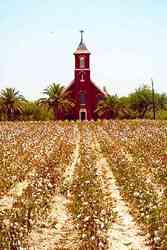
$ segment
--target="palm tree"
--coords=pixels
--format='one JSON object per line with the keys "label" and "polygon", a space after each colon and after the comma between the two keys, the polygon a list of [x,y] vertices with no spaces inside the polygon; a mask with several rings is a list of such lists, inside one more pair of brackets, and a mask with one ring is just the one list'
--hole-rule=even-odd
{"label": "palm tree", "polygon": [[23,113],[24,109],[25,102],[26,102],[25,98],[21,95],[19,93],[15,88],[6,88],[2,90],[1,89],[0,96],[0,111],[5,114],[6,114],[8,120],[14,120],[16,117],[16,115]]}
{"label": "palm tree", "polygon": [[42,98],[39,100],[39,104],[45,105],[49,108],[47,109],[52,109],[54,113],[55,119],[56,121],[59,117],[59,113],[64,112],[62,113],[66,113],[70,111],[75,105],[74,100],[70,97],[70,93],[69,91],[65,91],[64,87],[59,84],[54,83],[50,85],[45,89],[44,88],[43,94],[47,95],[47,97],[46,98]]}
{"label": "palm tree", "polygon": [[116,118],[119,116],[125,116],[127,115],[127,111],[126,109],[119,100],[119,99],[116,95],[112,96],[110,95],[106,95],[104,99],[99,101],[97,105],[96,111],[95,111],[100,118],[102,117],[115,119]]}
{"label": "palm tree", "polygon": [[53,120],[53,115],[51,111],[52,110],[48,110],[47,107],[43,106],[40,106],[38,105],[38,101],[28,101],[25,106],[24,113],[22,117],[22,120],[34,120],[38,121],[42,120],[46,121],[44,120]]}

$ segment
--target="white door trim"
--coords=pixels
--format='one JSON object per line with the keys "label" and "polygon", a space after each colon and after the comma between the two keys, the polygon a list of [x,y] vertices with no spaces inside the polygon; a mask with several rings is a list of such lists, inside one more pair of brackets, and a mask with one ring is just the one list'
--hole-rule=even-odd
{"label": "white door trim", "polygon": [[81,108],[79,112],[79,119],[81,122],[81,113],[85,113],[85,120],[87,120],[87,110],[85,108]]}

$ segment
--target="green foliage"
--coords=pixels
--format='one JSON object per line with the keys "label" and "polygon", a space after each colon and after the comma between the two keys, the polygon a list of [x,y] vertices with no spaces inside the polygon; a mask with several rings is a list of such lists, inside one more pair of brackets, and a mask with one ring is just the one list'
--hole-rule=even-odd
{"label": "green foliage", "polygon": [[[60,119],[60,114],[63,113],[67,118],[71,111],[76,105],[76,101],[71,98],[71,92],[67,90],[60,84],[53,83],[43,90],[45,97],[41,98],[37,101],[28,101],[14,88],[6,88],[1,90],[0,95],[0,121],[15,120],[45,120],[56,120]],[[106,94],[105,98],[99,101],[96,108],[95,113],[96,118],[99,119],[107,118],[108,119],[133,119],[140,118],[153,119],[153,96],[152,89],[147,85],[143,85],[127,96],[119,97],[116,95],[112,95]],[[167,120],[167,95],[164,93],[161,94],[155,91],[154,97],[155,103],[156,119]]]}
{"label": "green foliage", "polygon": [[160,109],[159,113],[158,111],[156,116],[157,118],[158,119],[163,120],[167,120],[167,110],[162,109],[161,111]]}
{"label": "green foliage", "polygon": [[71,97],[69,91],[64,91],[64,87],[59,84],[56,84],[54,83],[50,85],[45,89],[44,88],[43,94],[47,96],[48,97],[42,98],[39,100],[39,104],[43,105],[49,109],[52,109],[54,113],[54,117],[56,121],[59,117],[59,113],[63,112],[67,113],[75,106],[74,99],[73,101]]}
{"label": "green foliage", "polygon": [[22,120],[34,120],[38,121],[42,120],[44,121],[49,120],[53,120],[54,117],[53,114],[52,110],[48,110],[46,107],[42,106],[41,106],[36,102],[27,102],[25,106],[24,112],[21,117]]}
{"label": "green foliage", "polygon": [[24,97],[18,93],[20,92],[18,91],[16,91],[15,88],[6,88],[2,90],[1,89],[0,96],[0,109],[1,113],[5,114],[6,115],[1,115],[1,119],[2,118],[10,120],[14,120],[17,119],[17,116],[23,113],[26,101]]}
{"label": "green foliage", "polygon": [[[151,89],[148,85],[144,85],[135,90],[135,92],[131,93],[129,96],[129,106],[132,111],[135,111],[138,118],[144,118],[147,112],[151,111],[153,108],[153,94]],[[167,96],[164,94],[160,95],[159,93],[155,93],[155,99],[154,97],[155,103],[155,107],[156,111],[166,107],[167,100]]]}
{"label": "green foliage", "polygon": [[117,95],[112,95],[114,96],[107,95],[104,99],[99,101],[97,105],[96,111],[95,111],[98,115],[99,118],[102,118],[104,115],[106,118],[106,115],[108,119],[125,118],[127,118],[128,114],[126,107],[123,102],[121,102]]}

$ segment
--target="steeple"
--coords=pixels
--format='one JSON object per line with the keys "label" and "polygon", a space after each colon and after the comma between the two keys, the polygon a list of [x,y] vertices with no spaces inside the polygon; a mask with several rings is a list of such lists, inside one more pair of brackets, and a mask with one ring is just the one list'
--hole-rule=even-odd
{"label": "steeple", "polygon": [[84,30],[80,30],[81,36],[81,43],[83,43],[83,36]]}
{"label": "steeple", "polygon": [[90,54],[90,53],[87,48],[83,40],[83,36],[84,30],[80,30],[81,36],[81,40],[75,53],[73,54],[86,54],[84,53]]}

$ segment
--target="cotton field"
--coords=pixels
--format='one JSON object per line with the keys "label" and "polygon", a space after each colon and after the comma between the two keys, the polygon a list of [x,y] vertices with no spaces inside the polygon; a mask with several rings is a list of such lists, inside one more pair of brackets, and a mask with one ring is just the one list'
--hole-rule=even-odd
{"label": "cotton field", "polygon": [[0,122],[0,250],[108,250],[151,250],[155,249],[166,250],[167,246],[167,122],[163,121],[136,120],[128,121],[103,121],[93,122]]}

